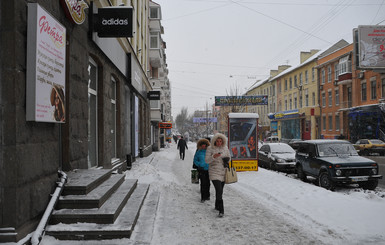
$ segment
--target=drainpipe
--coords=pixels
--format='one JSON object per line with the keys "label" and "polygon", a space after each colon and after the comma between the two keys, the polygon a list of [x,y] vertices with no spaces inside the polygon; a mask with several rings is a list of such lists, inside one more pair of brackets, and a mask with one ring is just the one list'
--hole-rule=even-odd
{"label": "drainpipe", "polygon": [[50,201],[39,224],[37,228],[33,234],[31,240],[31,244],[34,245],[38,245],[40,242],[45,228],[56,204],[60,196],[67,178],[67,176],[63,171],[59,170],[59,175],[61,175],[61,177],[60,182],[57,182],[57,186],[53,195],[52,196]]}

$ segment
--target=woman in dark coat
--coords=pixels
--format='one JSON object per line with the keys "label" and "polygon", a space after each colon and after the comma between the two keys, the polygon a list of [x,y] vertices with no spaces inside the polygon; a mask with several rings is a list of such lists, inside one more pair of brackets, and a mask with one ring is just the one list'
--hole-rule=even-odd
{"label": "woman in dark coat", "polygon": [[205,202],[206,200],[210,200],[210,182],[209,175],[208,171],[209,167],[208,163],[206,163],[205,158],[207,148],[210,144],[210,142],[206,139],[200,139],[197,143],[197,150],[194,156],[194,164],[197,166],[199,174],[201,191],[201,202]]}

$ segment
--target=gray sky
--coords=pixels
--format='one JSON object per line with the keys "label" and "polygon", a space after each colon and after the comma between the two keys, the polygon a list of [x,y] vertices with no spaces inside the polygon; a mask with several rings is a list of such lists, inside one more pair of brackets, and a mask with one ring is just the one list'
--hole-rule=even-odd
{"label": "gray sky", "polygon": [[163,38],[167,45],[166,53],[172,92],[172,112],[174,120],[183,107],[188,107],[189,113],[198,110],[204,110],[206,105],[214,102],[214,97],[228,95],[231,89],[237,88],[243,93],[257,80],[268,78],[271,69],[277,69],[279,65],[299,65],[299,51],[309,51],[313,49],[323,49],[342,39],[352,43],[352,29],[362,25],[385,25],[385,0],[229,0],[153,0],[162,7],[162,24],[165,30]]}

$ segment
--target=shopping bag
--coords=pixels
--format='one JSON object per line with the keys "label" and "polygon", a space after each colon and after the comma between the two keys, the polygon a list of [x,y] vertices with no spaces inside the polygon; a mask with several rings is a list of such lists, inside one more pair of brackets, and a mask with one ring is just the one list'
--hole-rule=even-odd
{"label": "shopping bag", "polygon": [[230,165],[227,169],[226,167],[225,182],[227,184],[229,184],[237,182],[237,173],[235,168],[231,166]]}

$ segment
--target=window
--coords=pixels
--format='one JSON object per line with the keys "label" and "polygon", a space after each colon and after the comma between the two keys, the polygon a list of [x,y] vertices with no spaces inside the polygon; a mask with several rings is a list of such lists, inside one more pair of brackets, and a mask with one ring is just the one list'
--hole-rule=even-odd
{"label": "window", "polygon": [[150,35],[150,49],[158,49],[160,48],[159,43],[159,33],[157,32],[151,32]]}
{"label": "window", "polygon": [[330,89],[328,92],[328,104],[330,108],[332,105],[332,92]]}
{"label": "window", "polygon": [[339,95],[339,89],[335,89],[335,105],[339,105],[339,100],[340,102]]}
{"label": "window", "polygon": [[282,87],[281,81],[278,81],[277,88],[277,92],[280,93],[281,93],[281,85]]}
{"label": "window", "polygon": [[376,95],[376,87],[377,83],[376,80],[372,80],[371,83],[371,99],[374,100],[375,100],[377,96]]}
{"label": "window", "polygon": [[288,88],[288,86],[287,79],[285,79],[285,92]]}
{"label": "window", "polygon": [[289,95],[290,96],[289,101],[289,110],[292,110],[292,97],[293,96]]}
{"label": "window", "polygon": [[326,116],[323,116],[322,119],[322,125],[324,132],[326,129]]}
{"label": "window", "polygon": [[316,96],[314,91],[312,94],[312,105],[315,106],[316,104]]}
{"label": "window", "polygon": [[351,73],[351,61],[349,60],[349,56],[346,56],[342,58],[339,61],[339,75],[342,74],[347,73]]}
{"label": "window", "polygon": [[328,69],[328,82],[329,84],[332,80],[332,70],[330,64],[327,69]]}
{"label": "window", "polygon": [[325,84],[325,70],[323,67],[321,70],[321,84]]}
{"label": "window", "polygon": [[288,110],[287,97],[285,94],[285,110]]}
{"label": "window", "polygon": [[338,81],[338,80],[339,68],[338,70],[339,65],[340,64],[336,63],[334,65],[334,80]]}
{"label": "window", "polygon": [[302,108],[303,104],[302,102],[303,98],[302,99],[303,95],[302,97],[302,91],[300,91],[299,94],[299,107]]}
{"label": "window", "polygon": [[305,106],[308,107],[309,105],[309,100],[308,89],[306,89],[305,92]]}
{"label": "window", "polygon": [[314,83],[315,79],[315,69],[313,66],[312,71],[312,80]]}
{"label": "window", "polygon": [[90,57],[88,67],[88,78],[89,76],[88,85],[88,158],[88,167],[93,167],[97,166],[97,154],[98,150],[97,145],[97,136],[98,138],[97,131],[97,88],[98,72],[98,68],[95,61]]}
{"label": "window", "polygon": [[308,84],[308,72],[306,69],[305,74],[305,84]]}
{"label": "window", "polygon": [[299,78],[299,85],[302,86],[303,84],[303,77],[302,73],[300,73]]}
{"label": "window", "polygon": [[150,19],[160,19],[160,15],[159,14],[160,12],[158,7],[151,7],[150,10]]}
{"label": "window", "polygon": [[322,92],[322,106],[325,107],[326,105],[326,103],[325,92]]}
{"label": "window", "polygon": [[292,89],[292,78],[290,76],[289,81],[289,89]]}
{"label": "window", "polygon": [[117,153],[116,144],[117,146],[116,134],[117,124],[116,126],[117,120],[116,115],[117,115],[116,96],[116,82],[114,78],[112,76],[111,78],[111,131],[110,129],[111,135],[111,158],[114,159],[117,157]]}
{"label": "window", "polygon": [[382,85],[381,85],[382,87],[381,91],[382,90],[381,92],[382,98],[385,98],[385,78],[383,78],[382,81]]}
{"label": "window", "polygon": [[330,132],[333,128],[332,119],[333,119],[332,115],[329,115],[328,118],[328,128]]}
{"label": "window", "polygon": [[366,101],[367,99],[367,95],[366,80],[365,82],[361,84],[361,95],[362,101]]}
{"label": "window", "polygon": [[335,130],[338,130],[336,131],[340,130],[340,119],[339,114],[336,114],[335,117]]}
{"label": "window", "polygon": [[297,88],[298,87],[297,80],[297,75],[295,75],[294,78],[294,88]]}
{"label": "window", "polygon": [[297,109],[297,93],[294,93],[294,109]]}

